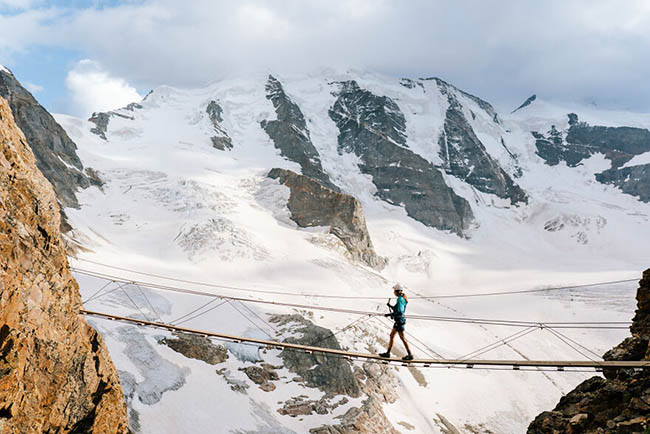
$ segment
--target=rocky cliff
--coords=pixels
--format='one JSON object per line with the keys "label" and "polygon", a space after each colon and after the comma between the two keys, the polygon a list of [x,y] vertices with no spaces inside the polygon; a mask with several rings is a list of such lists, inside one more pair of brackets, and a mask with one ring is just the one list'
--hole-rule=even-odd
{"label": "rocky cliff", "polygon": [[608,184],[613,185],[619,188],[625,193],[633,196],[637,196],[640,200],[647,203],[650,202],[650,164],[639,165],[621,168],[612,168],[600,173],[596,174],[596,180],[604,184]]}
{"label": "rocky cliff", "polygon": [[221,150],[229,150],[233,148],[232,140],[222,126],[223,119],[222,115],[224,111],[217,101],[211,99],[206,108],[206,112],[214,129],[214,135],[210,137],[214,148]]}
{"label": "rocky cliff", "polygon": [[86,188],[92,185],[98,185],[102,182],[92,173],[84,173],[84,168],[76,152],[77,148],[75,144],[63,129],[54,119],[18,81],[10,72],[0,69],[0,96],[7,100],[16,123],[23,133],[36,159],[36,166],[50,182],[54,188],[57,198],[62,206],[78,208],[76,193],[79,187]]}
{"label": "rocky cliff", "polygon": [[383,268],[386,264],[386,260],[375,253],[371,239],[367,229],[361,203],[354,197],[331,190],[310,177],[300,175],[288,170],[275,168],[269,172],[268,176],[273,179],[278,179],[280,183],[290,188],[290,197],[287,205],[291,213],[291,219],[301,227],[329,226],[330,232],[342,241],[353,260],[360,261],[374,268]]}
{"label": "rocky cliff", "polygon": [[376,195],[386,202],[404,207],[408,215],[426,225],[462,235],[474,218],[470,205],[465,199],[457,195],[446,183],[441,172],[428,161],[408,148],[406,142],[406,121],[398,105],[389,97],[376,95],[360,87],[355,80],[341,82],[337,99],[329,112],[330,117],[338,127],[338,144],[339,152],[349,152],[359,157],[359,167],[362,173],[370,175],[377,190]]}
{"label": "rocky cliff", "polygon": [[0,267],[0,433],[34,433],[53,432],[90,433],[128,433],[125,403],[117,375],[101,336],[78,315],[81,302],[77,284],[71,275],[60,233],[59,210],[53,188],[36,168],[36,160],[25,137],[16,125],[9,104],[0,97]]}
{"label": "rocky cliff", "polygon": [[569,128],[564,131],[557,130],[554,125],[545,135],[538,132],[531,132],[536,139],[537,154],[550,165],[556,165],[561,161],[565,161],[568,166],[575,167],[583,160],[596,153],[601,153],[612,162],[612,168],[621,167],[635,156],[650,151],[650,131],[644,128],[593,126],[579,120],[577,114],[571,112],[568,116]]}
{"label": "rocky cliff", "polygon": [[333,184],[328,175],[324,172],[318,152],[312,143],[304,116],[298,105],[287,95],[279,81],[274,76],[269,76],[265,89],[267,93],[267,97],[272,103],[276,112],[277,120],[265,120],[261,122],[261,126],[268,135],[284,157],[299,164],[303,174],[316,180],[328,189],[339,191],[338,187]]}
{"label": "rocky cliff", "polygon": [[[280,354],[285,366],[299,377],[294,378],[309,388],[316,388],[326,394],[318,401],[309,400],[303,395],[285,403],[284,407],[277,411],[282,414],[298,415],[323,414],[330,413],[349,398],[362,398],[361,406],[350,408],[343,414],[334,418],[340,422],[330,425],[324,425],[308,430],[312,434],[351,434],[355,433],[392,434],[398,433],[384,413],[382,407],[384,403],[394,403],[398,398],[398,382],[392,367],[366,362],[361,367],[352,365],[344,359],[323,354],[309,354],[295,351],[283,350]],[[297,336],[286,339],[287,342],[337,349],[342,349],[335,335],[331,330],[315,325],[309,320],[297,314],[291,315],[273,315],[270,320],[274,324],[291,329]]]}
{"label": "rocky cliff", "polygon": [[[650,429],[650,372],[644,369],[638,372],[634,370],[613,369],[604,371],[605,378],[595,377],[588,379],[562,398],[554,410],[545,412],[536,417],[527,430],[529,434],[591,433],[608,434],[645,433]],[[631,329],[632,336],[602,356],[606,360],[630,361],[635,360],[650,360],[650,268],[644,272],[637,291],[637,308]]]}
{"label": "rocky cliff", "polygon": [[[528,201],[525,193],[501,167],[497,161],[492,158],[467,119],[463,111],[463,107],[456,94],[460,92],[457,88],[439,79],[435,80],[442,94],[446,96],[449,104],[445,114],[444,129],[438,140],[440,147],[440,156],[448,173],[461,179],[480,191],[508,199],[514,204]],[[490,104],[484,102],[484,105],[478,105],[489,114],[493,113],[493,119],[496,123],[499,119]]]}

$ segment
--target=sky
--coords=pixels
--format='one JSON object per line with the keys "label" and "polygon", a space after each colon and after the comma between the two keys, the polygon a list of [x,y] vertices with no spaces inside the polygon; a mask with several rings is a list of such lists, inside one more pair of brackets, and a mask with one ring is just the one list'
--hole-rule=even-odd
{"label": "sky", "polygon": [[314,72],[326,67],[362,69],[397,77],[440,77],[494,104],[501,111],[512,110],[533,93],[549,101],[588,103],[608,108],[650,112],[650,55],[650,2],[646,0],[605,1],[601,0],[392,0],[157,0],[69,0],[0,0],[0,59],[48,110],[86,117],[92,112],[116,108],[138,99],[156,86],[199,87],[226,77],[245,75],[251,71],[270,70],[279,74]]}

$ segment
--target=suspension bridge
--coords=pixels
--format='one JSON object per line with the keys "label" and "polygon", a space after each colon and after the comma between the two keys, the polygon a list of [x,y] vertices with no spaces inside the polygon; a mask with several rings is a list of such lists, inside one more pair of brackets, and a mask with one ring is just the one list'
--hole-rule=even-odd
{"label": "suspension bridge", "polygon": [[[429,356],[405,362],[397,358],[383,358],[378,355],[317,346],[322,340],[308,345],[276,341],[247,315],[236,308],[235,303],[239,304],[260,321],[273,327],[245,304],[251,303],[280,306],[296,309],[323,311],[359,315],[353,322],[325,338],[333,337],[366,320],[376,318],[380,323],[384,315],[377,312],[298,303],[293,303],[221,294],[184,287],[178,284],[209,287],[215,289],[272,295],[289,295],[293,297],[336,299],[383,300],[385,297],[369,297],[323,294],[288,293],[205,283],[141,272],[93,262],[98,265],[173,283],[163,284],[73,267],[74,273],[106,281],[100,289],[84,300],[84,304],[119,290],[125,293],[132,304],[145,319],[141,319],[84,309],[80,310],[80,314],[105,320],[122,322],[144,327],[150,327],[265,348],[321,354],[346,360],[420,367],[425,368],[501,369],[546,371],[551,370],[572,372],[588,370],[619,369],[639,369],[650,368],[650,361],[604,361],[597,353],[556,329],[627,329],[631,323],[622,321],[586,321],[550,322],[546,323],[520,320],[436,316],[432,315],[406,315],[411,320],[463,323],[522,328],[517,332],[458,358],[444,358],[413,335],[408,335],[415,347]],[[586,360],[504,360],[479,359],[478,356],[529,334],[537,330],[545,330],[586,358]],[[233,308],[267,335],[270,339],[261,339],[183,327],[181,324],[211,311],[226,303],[231,303]],[[170,322],[164,322],[141,288],[207,297],[209,301]],[[632,282],[639,279],[627,279],[606,282],[525,290],[441,296],[446,297],[464,297],[497,296],[583,288],[602,285]],[[124,289],[129,285],[137,287],[148,306],[147,310],[154,313],[158,320],[149,318],[142,309]],[[412,299],[434,299],[439,297],[408,297]]]}

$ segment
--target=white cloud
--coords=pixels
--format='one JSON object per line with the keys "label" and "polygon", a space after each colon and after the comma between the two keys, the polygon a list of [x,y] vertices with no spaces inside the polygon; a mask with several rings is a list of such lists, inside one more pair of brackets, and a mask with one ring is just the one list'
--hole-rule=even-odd
{"label": "white cloud", "polygon": [[34,0],[0,0],[0,8],[4,7],[12,9],[27,9],[31,7],[38,2]]}
{"label": "white cloud", "polygon": [[[480,0],[412,0],[407,2],[383,0],[237,0],[194,0],[188,3],[175,0],[145,0],[108,7],[73,10],[39,7],[14,15],[0,16],[0,61],[6,61],[12,50],[23,50],[32,45],[43,44],[80,51],[99,62],[113,73],[143,88],[166,84],[177,86],[200,86],[230,74],[237,74],[253,69],[270,69],[279,73],[310,70],[323,66],[340,66],[368,69],[399,76],[440,76],[473,93],[510,108],[534,92],[545,98],[587,99],[596,98],[600,103],[650,109],[650,87],[646,84],[650,71],[650,58],[643,53],[650,52],[650,7],[647,0],[628,0],[622,4],[608,0],[548,0],[541,2],[510,0],[491,2]],[[0,0],[16,2],[30,0]]]}
{"label": "white cloud", "polygon": [[142,99],[134,87],[130,86],[125,80],[112,76],[102,68],[100,64],[87,58],[78,62],[72,70],[67,74],[66,83],[73,106],[71,110],[75,114],[82,117],[87,117],[94,111],[106,111],[122,107],[132,102],[136,102]]}
{"label": "white cloud", "polygon": [[25,81],[21,83],[33,94],[41,92],[44,90],[44,87],[40,85]]}

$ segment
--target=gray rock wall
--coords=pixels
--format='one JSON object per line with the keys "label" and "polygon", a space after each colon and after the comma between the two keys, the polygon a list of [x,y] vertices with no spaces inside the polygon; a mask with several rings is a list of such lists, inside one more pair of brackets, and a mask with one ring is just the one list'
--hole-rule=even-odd
{"label": "gray rock wall", "polygon": [[97,178],[88,176],[83,172],[84,168],[76,152],[77,148],[76,144],[71,140],[63,129],[54,119],[18,81],[11,73],[0,70],[0,96],[7,100],[17,124],[25,136],[30,147],[36,158],[36,163],[38,168],[53,186],[58,200],[62,207],[79,208],[76,193],[79,187],[84,188],[102,183]]}
{"label": "gray rock wall", "polygon": [[457,195],[445,182],[442,173],[426,160],[406,147],[405,119],[396,103],[386,96],[379,96],[359,87],[355,81],[347,81],[340,84],[337,100],[329,111],[330,118],[335,122],[339,130],[338,140],[339,152],[350,152],[358,156],[361,161],[359,165],[361,172],[372,176],[372,181],[377,188],[377,196],[388,203],[404,207],[408,215],[428,226],[451,231],[461,236],[474,218],[470,205],[465,199]]}
{"label": "gray rock wall", "polygon": [[288,205],[292,219],[301,227],[329,226],[331,233],[341,240],[354,260],[360,261],[372,267],[382,269],[386,264],[386,260],[375,253],[371,239],[367,229],[361,204],[358,200],[351,196],[334,191],[322,185],[313,179],[287,170],[275,168],[267,175],[273,179],[277,179],[291,190]]}
{"label": "gray rock wall", "polygon": [[444,124],[444,131],[439,138],[440,154],[448,174],[455,176],[473,186],[480,191],[508,199],[514,204],[528,201],[525,193],[488,153],[484,145],[478,138],[463,112],[463,108],[455,93],[454,88],[443,82],[438,84],[441,93],[447,97],[449,106],[446,112]]}
{"label": "gray rock wall", "polygon": [[639,197],[640,200],[647,203],[650,202],[650,164],[633,166],[622,168],[613,168],[600,173],[596,174],[596,178],[599,182],[616,186],[621,189],[624,193]]}
{"label": "gray rock wall", "polygon": [[531,132],[536,140],[537,154],[550,165],[557,165],[561,161],[565,161],[569,167],[575,167],[583,160],[596,153],[601,153],[612,162],[612,168],[620,167],[637,155],[650,151],[650,131],[646,129],[630,127],[616,127],[592,126],[585,122],[580,122],[576,113],[569,113],[569,128],[565,131],[558,131],[554,125],[546,134]]}
{"label": "gray rock wall", "polygon": [[332,183],[329,177],[323,170],[319,154],[311,141],[310,134],[306,124],[304,116],[298,105],[286,94],[280,82],[274,76],[269,76],[266,86],[267,98],[272,102],[276,112],[277,120],[266,120],[261,122],[261,126],[272,140],[276,148],[280,150],[282,156],[300,165],[303,175],[314,179],[327,188],[339,192],[338,187]]}

